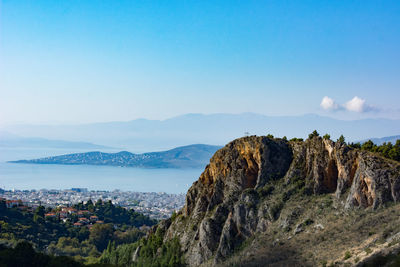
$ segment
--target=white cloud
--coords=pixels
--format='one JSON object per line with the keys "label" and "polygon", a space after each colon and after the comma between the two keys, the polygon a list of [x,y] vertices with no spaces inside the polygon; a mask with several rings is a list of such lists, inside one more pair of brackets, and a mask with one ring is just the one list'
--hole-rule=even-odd
{"label": "white cloud", "polygon": [[375,110],[375,108],[367,104],[366,103],[365,99],[362,99],[356,96],[354,98],[344,104],[344,107],[349,111],[351,111],[361,113]]}
{"label": "white cloud", "polygon": [[325,110],[331,111],[344,110],[342,109],[353,112],[362,113],[373,111],[380,111],[380,109],[366,103],[366,100],[361,98],[357,96],[354,97],[343,105],[341,104],[336,103],[335,100],[327,96],[324,96],[320,104],[321,107]]}
{"label": "white cloud", "polygon": [[338,110],[340,107],[333,99],[327,96],[324,96],[320,104],[321,107],[326,110]]}

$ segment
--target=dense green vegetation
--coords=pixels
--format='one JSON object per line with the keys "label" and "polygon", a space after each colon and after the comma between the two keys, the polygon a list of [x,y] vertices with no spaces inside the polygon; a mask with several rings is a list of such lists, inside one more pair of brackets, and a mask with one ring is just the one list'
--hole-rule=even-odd
{"label": "dense green vegetation", "polygon": [[393,146],[391,142],[385,143],[379,146],[374,144],[371,140],[370,140],[361,145],[361,149],[373,152],[376,152],[387,158],[398,161],[400,161],[400,140],[397,140],[395,144]]}
{"label": "dense green vegetation", "polygon": [[107,248],[103,253],[98,261],[104,264],[111,264],[123,266],[128,266],[132,265],[132,256],[135,252],[138,246],[138,242],[130,244],[124,244],[117,246],[113,243],[110,242]]}
{"label": "dense green vegetation", "polygon": [[[362,144],[358,142],[359,143],[348,143],[347,145],[352,148],[359,149],[366,151],[377,153],[382,156],[386,158],[398,161],[400,161],[400,140],[397,140],[395,144],[394,145],[390,142],[386,143],[386,142],[381,145],[374,144],[371,140],[366,141]],[[313,132],[309,134],[308,138],[311,139],[319,136],[319,134],[315,129]],[[345,139],[346,138],[342,135],[338,138],[337,142],[339,143],[346,144]],[[330,139],[330,135],[329,134],[325,134],[322,139]],[[294,138],[290,140],[293,141],[302,141],[302,139]]]}
{"label": "dense green vegetation", "polygon": [[349,146],[363,150],[372,152],[377,153],[385,157],[393,160],[400,161],[400,140],[397,140],[395,144],[394,145],[390,142],[386,143],[386,142],[381,145],[377,145],[375,144],[370,140],[362,144],[358,143],[355,143],[349,144]]}
{"label": "dense green vegetation", "polygon": [[73,260],[72,258],[63,256],[51,256],[41,253],[36,253],[31,244],[27,242],[22,242],[17,244],[15,248],[9,248],[3,245],[0,245],[0,266],[17,267],[44,267],[48,266],[57,267],[79,267],[83,265]]}
{"label": "dense green vegetation", "polygon": [[[164,232],[163,234],[159,227],[156,232],[152,234],[147,238],[143,238],[138,242],[131,244],[124,244],[117,247],[113,243],[109,243],[108,248],[103,253],[100,259],[100,263],[113,264],[123,266],[148,266],[157,267],[166,266],[164,267],[173,266],[184,266],[184,261],[179,242],[177,238],[164,242],[163,241]],[[132,255],[136,254],[135,253],[138,249],[135,262],[132,261]]]}
{"label": "dense green vegetation", "polygon": [[15,208],[7,209],[4,201],[0,201],[0,243],[10,246],[15,246],[20,241],[26,240],[33,243],[37,248],[42,250],[52,241],[56,240],[60,237],[69,235],[68,228],[63,224],[49,220],[45,220],[44,215],[44,207],[38,207],[33,213],[25,211],[21,211]]}
{"label": "dense green vegetation", "polygon": [[315,129],[313,132],[309,134],[308,138],[311,139],[314,137],[318,137],[319,135],[319,134]]}
{"label": "dense green vegetation", "polygon": [[46,217],[45,214],[49,212],[57,212],[57,209],[44,208],[40,206],[33,210],[6,207],[5,201],[0,201],[0,243],[9,248],[15,247],[18,243],[28,241],[39,251],[54,255],[65,256],[73,256],[77,261],[88,263],[95,262],[110,242],[116,245],[134,243],[144,236],[146,231],[145,229],[141,230],[137,227],[154,225],[157,222],[137,212],[113,205],[111,201],[106,202],[98,201],[94,205],[92,201],[85,203],[80,203],[74,206],[78,211],[89,210],[91,214],[97,216],[99,220],[105,221],[102,223],[96,223],[92,225],[90,231],[87,225],[79,226],[73,224],[79,220],[77,214],[72,214],[69,221],[62,222],[59,217]]}
{"label": "dense green vegetation", "polygon": [[290,140],[290,141],[295,142],[301,142],[304,140],[301,138],[293,138],[291,139]]}
{"label": "dense green vegetation", "polygon": [[111,201],[103,202],[100,198],[95,204],[90,200],[85,203],[82,202],[73,206],[78,210],[87,210],[93,213],[98,216],[100,220],[102,220],[106,223],[120,224],[122,225],[124,224],[139,227],[143,225],[148,225],[150,226],[156,224],[156,220],[153,220],[146,216],[133,210],[129,210],[122,207],[113,205]]}

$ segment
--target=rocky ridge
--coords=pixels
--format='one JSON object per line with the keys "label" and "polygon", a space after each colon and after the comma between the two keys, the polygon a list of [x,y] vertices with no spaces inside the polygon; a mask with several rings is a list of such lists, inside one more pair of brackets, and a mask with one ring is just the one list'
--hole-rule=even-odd
{"label": "rocky ridge", "polygon": [[[271,229],[278,227],[279,231],[285,232],[287,240],[305,231],[309,225],[313,225],[313,231],[322,231],[325,227],[311,219],[314,212],[299,204],[310,199],[327,197],[332,199],[335,214],[342,214],[353,210],[378,209],[391,203],[398,203],[400,196],[400,164],[365,151],[350,148],[344,144],[319,137],[314,137],[303,142],[252,136],[235,140],[216,152],[200,177],[192,186],[187,193],[185,206],[174,218],[163,221],[157,226],[157,231],[162,232],[166,241],[178,237],[187,265],[194,266],[223,265],[227,260],[260,235],[272,236]],[[268,246],[274,247],[278,241],[268,242]],[[288,259],[276,259],[277,264]],[[311,214],[308,218],[304,217],[306,213]]]}

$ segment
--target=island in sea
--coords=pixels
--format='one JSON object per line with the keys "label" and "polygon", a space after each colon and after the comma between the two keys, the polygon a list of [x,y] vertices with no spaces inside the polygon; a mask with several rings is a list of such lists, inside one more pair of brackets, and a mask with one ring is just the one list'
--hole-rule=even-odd
{"label": "island in sea", "polygon": [[184,146],[165,151],[136,154],[127,151],[123,151],[116,153],[106,153],[98,151],[91,152],[70,154],[48,157],[37,159],[26,160],[8,161],[11,163],[48,164],[79,165],[101,165],[112,166],[131,167],[154,168],[200,168],[205,166],[209,161],[212,155],[221,147],[219,146],[200,144],[194,144],[192,145]]}

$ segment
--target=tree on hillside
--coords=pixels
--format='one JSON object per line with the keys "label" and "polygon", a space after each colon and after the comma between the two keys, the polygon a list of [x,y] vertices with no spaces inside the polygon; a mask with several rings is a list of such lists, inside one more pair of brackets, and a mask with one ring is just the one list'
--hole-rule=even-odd
{"label": "tree on hillside", "polygon": [[96,209],[97,208],[100,208],[103,204],[103,203],[102,199],[98,199],[95,204]]}
{"label": "tree on hillside", "polygon": [[343,144],[345,144],[345,138],[342,134],[338,139],[337,142]]}
{"label": "tree on hillside", "polygon": [[393,146],[391,142],[386,143],[385,141],[382,145],[377,147],[377,151],[379,152],[385,157],[389,158],[389,152],[392,150]]}
{"label": "tree on hillside", "polygon": [[295,138],[290,139],[290,141],[295,142],[302,142],[303,140],[303,138],[297,138],[293,137]]}
{"label": "tree on hillside", "polygon": [[319,136],[319,132],[318,134],[317,130],[315,130],[307,136],[309,137],[307,138],[311,139],[315,137],[318,137]]}
{"label": "tree on hillside", "polygon": [[6,210],[7,209],[6,205],[6,201],[4,200],[0,200],[0,212],[2,212]]}
{"label": "tree on hillside", "polygon": [[323,139],[329,140],[330,139],[330,135],[329,134],[325,134],[323,137]]}
{"label": "tree on hillside", "polygon": [[34,222],[43,222],[44,220],[45,211],[45,207],[41,206],[40,206],[35,209],[33,218]]}
{"label": "tree on hillside", "polygon": [[86,204],[87,210],[91,211],[89,212],[94,212],[94,205],[91,199],[89,199]]}
{"label": "tree on hillside", "polygon": [[111,240],[113,236],[113,228],[112,224],[95,224],[92,228],[90,232],[89,239],[90,242],[95,245],[97,249],[101,252],[107,247],[109,240]]}
{"label": "tree on hillside", "polygon": [[357,143],[352,143],[348,145],[348,146],[352,148],[361,149],[361,145],[358,141]]}
{"label": "tree on hillside", "polygon": [[393,159],[394,160],[400,161],[400,140],[397,140],[395,144],[389,152],[388,154],[389,158]]}
{"label": "tree on hillside", "polygon": [[368,141],[363,144],[362,144],[361,148],[362,150],[371,151],[371,152],[374,151],[374,150],[376,146],[373,142],[374,141],[369,140]]}

